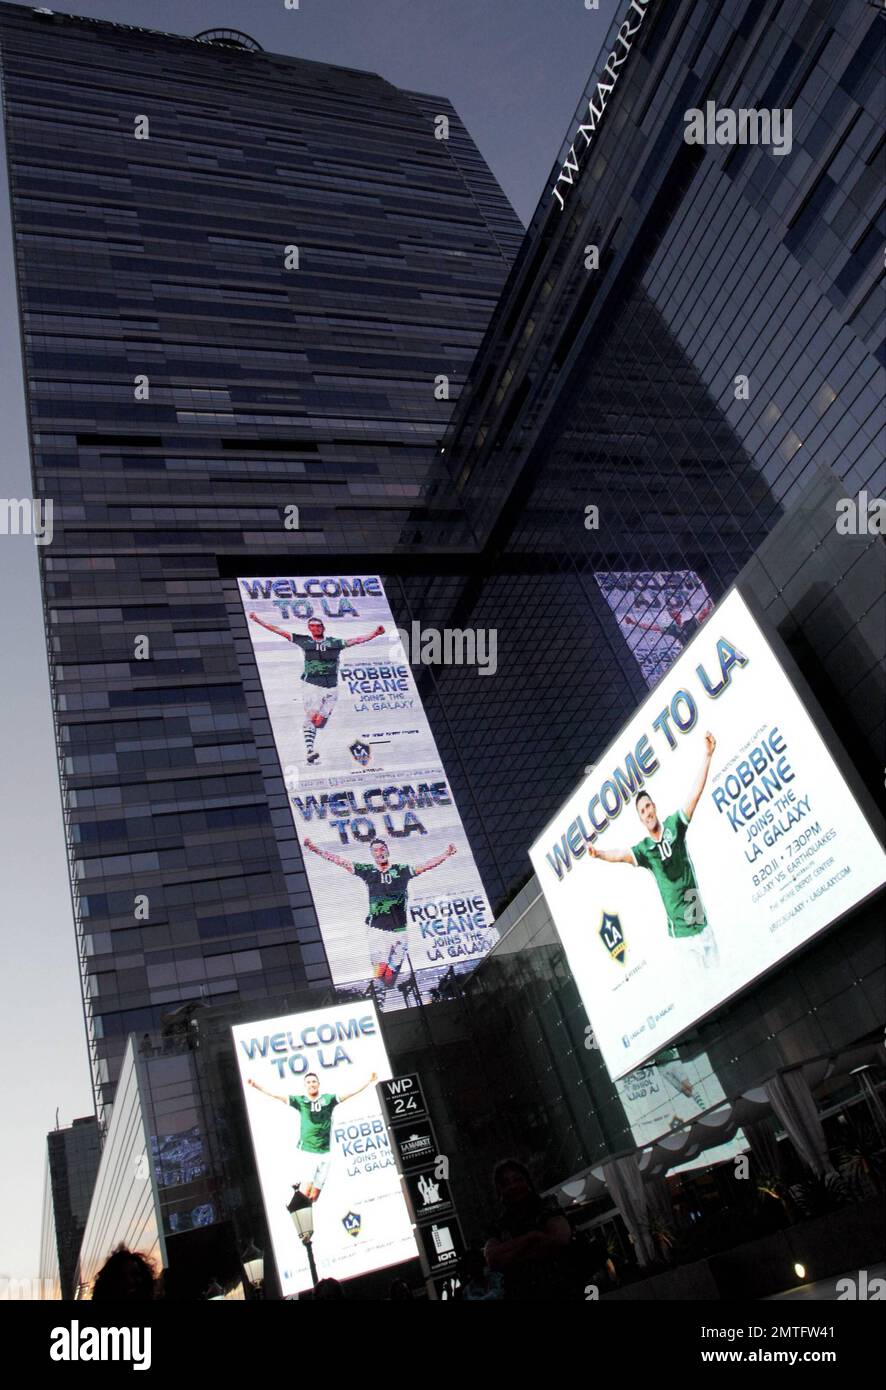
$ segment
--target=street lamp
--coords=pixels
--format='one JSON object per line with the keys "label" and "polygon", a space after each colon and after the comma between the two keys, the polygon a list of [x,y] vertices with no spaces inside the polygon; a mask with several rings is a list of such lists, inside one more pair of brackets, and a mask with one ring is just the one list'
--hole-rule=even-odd
{"label": "street lamp", "polygon": [[314,1232],[314,1222],[313,1203],[307,1202],[290,1208],[290,1212],[296,1231],[306,1250],[313,1286],[317,1285],[317,1275],[312,1246],[312,1240]]}
{"label": "street lamp", "polygon": [[263,1252],[258,1249],[250,1238],[247,1248],[242,1252],[241,1259],[247,1281],[252,1288],[257,1291],[261,1290],[263,1283]]}

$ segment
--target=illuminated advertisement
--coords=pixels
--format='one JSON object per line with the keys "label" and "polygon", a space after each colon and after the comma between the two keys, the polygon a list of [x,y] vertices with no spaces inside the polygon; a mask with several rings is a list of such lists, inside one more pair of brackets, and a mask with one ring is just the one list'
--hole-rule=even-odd
{"label": "illuminated advertisement", "polygon": [[375,1084],[392,1076],[374,1005],[367,1000],[234,1026],[232,1031],[267,1220],[284,1298],[311,1287],[312,1281],[305,1236],[310,1242],[318,1278],[347,1279],[417,1257],[417,1248]]}
{"label": "illuminated advertisement", "polygon": [[652,687],[665,674],[713,609],[713,603],[702,581],[694,571],[669,571],[597,572],[595,578],[617,620],[620,629],[648,684]]}
{"label": "illuminated advertisement", "polygon": [[810,713],[738,590],[730,593],[532,847],[531,857],[612,1078],[634,1071],[698,1020],[880,888],[886,878],[886,856]]}
{"label": "illuminated advertisement", "polygon": [[[617,1082],[616,1087],[636,1144],[641,1148],[681,1128],[727,1101],[725,1094],[706,1054],[684,1060],[674,1046],[658,1054],[645,1065]],[[707,1166],[731,1159],[748,1148],[748,1142],[740,1128],[732,1139],[702,1151],[693,1159],[670,1168],[671,1173]]]}
{"label": "illuminated advertisement", "polygon": [[379,577],[363,575],[333,578],[242,578],[238,581],[281,767],[334,982],[358,995],[372,990],[379,1008],[387,1010],[429,999],[446,971],[462,972],[488,951],[496,939],[489,903]]}

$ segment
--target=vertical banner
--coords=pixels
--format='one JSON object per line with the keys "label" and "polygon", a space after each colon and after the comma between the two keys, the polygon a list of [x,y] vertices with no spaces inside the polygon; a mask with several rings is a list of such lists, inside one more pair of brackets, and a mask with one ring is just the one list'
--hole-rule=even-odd
{"label": "vertical banner", "polygon": [[454,1275],[466,1247],[448,1178],[449,1163],[438,1151],[438,1144],[419,1077],[415,1073],[380,1082],[377,1089],[386,1119],[389,1140],[401,1177],[409,1211],[418,1239],[422,1269],[430,1297],[437,1297],[437,1281],[441,1275]]}
{"label": "vertical banner", "polygon": [[497,938],[490,907],[379,576],[359,575],[322,578],[241,578],[238,582],[290,805],[334,982],[359,996],[372,991],[379,1008],[389,1010],[429,999],[447,971],[462,972],[489,950]]}
{"label": "vertical banner", "polygon": [[392,1075],[375,1009],[368,1000],[234,1026],[233,1037],[270,1235],[284,1297],[309,1289],[312,1279],[304,1232],[308,1232],[318,1278],[346,1279],[418,1257],[418,1251],[376,1088],[377,1081]]}

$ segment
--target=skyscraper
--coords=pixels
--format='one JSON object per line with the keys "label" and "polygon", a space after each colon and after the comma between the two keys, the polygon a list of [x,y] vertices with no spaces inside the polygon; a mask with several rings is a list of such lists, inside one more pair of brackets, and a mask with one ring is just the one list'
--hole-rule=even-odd
{"label": "skyscraper", "polygon": [[414,544],[417,509],[446,517],[450,546],[463,544],[464,530],[438,467],[437,444],[521,237],[520,225],[448,101],[398,90],[373,74],[264,53],[248,36],[221,29],[192,39],[2,4],[0,48],[35,497],[53,502],[52,541],[40,550],[58,741],[91,1060],[99,1114],[111,1102],[126,1036],[157,1027],[162,1010],[195,999],[263,999],[271,990],[328,981],[326,962],[299,855],[274,828],[263,779],[274,758],[255,746],[216,557],[284,553],[311,570],[326,550],[385,550]]}
{"label": "skyscraper", "polygon": [[[530,1155],[542,1183],[578,1178],[570,1192],[582,1191],[592,1166],[636,1147],[627,1105],[606,1071],[538,875],[529,873],[525,850],[692,638],[708,609],[739,576],[784,642],[871,793],[879,800],[884,759],[886,563],[883,535],[863,515],[884,492],[882,234],[884,14],[864,1],[779,5],[761,0],[707,0],[691,5],[625,0],[600,51],[444,443],[480,552],[470,582],[427,581],[424,605],[454,610],[465,627],[497,615],[500,671],[485,702],[471,702],[463,670],[442,671],[438,683],[468,764],[485,790],[488,828],[507,880],[524,884],[498,912],[502,939],[466,986],[476,1029],[444,1081],[453,1129],[477,1136],[473,1167],[481,1176],[506,1149]],[[715,1078],[731,1101],[785,1068],[842,1054],[848,1075],[864,1064],[850,1049],[876,1046],[882,1033],[882,908],[867,906],[680,1039],[681,1053]],[[751,143],[687,143],[688,115],[709,105],[789,114],[792,150]],[[600,121],[598,84],[614,51],[620,76]],[[636,30],[627,55],[617,38],[623,23]],[[466,1095],[463,1074],[474,1057],[476,1074]],[[863,518],[849,528],[838,523],[846,510]],[[577,132],[594,118],[593,143]]]}
{"label": "skyscraper", "polygon": [[44,1296],[48,1296],[48,1287],[57,1276],[61,1299],[73,1299],[76,1292],[76,1273],[79,1248],[87,1220],[101,1153],[99,1132],[95,1117],[87,1116],[75,1120],[71,1126],[51,1131],[47,1137],[47,1156],[40,1258],[40,1273],[45,1285]]}
{"label": "skyscraper", "polygon": [[[499,624],[499,672],[489,698],[471,706],[458,668],[441,672],[441,696],[456,722],[465,762],[483,784],[504,881],[526,870],[525,847],[685,642],[767,535],[822,474],[835,486],[874,497],[883,491],[882,180],[883,13],[876,6],[725,0],[693,5],[643,0],[620,7],[559,152],[446,439],[446,457],[482,553],[468,582],[453,595],[451,581],[440,580],[425,599],[455,604],[462,625]],[[818,624],[820,657],[837,650],[851,684],[841,708],[858,726],[865,767],[878,768],[885,757],[882,681],[843,620]],[[689,143],[689,117],[709,107],[787,113],[791,143]],[[874,629],[874,594],[847,564],[848,612]],[[605,64],[614,52],[619,79],[598,121]],[[513,795],[515,762],[530,794]],[[780,584],[797,583],[787,558]],[[631,31],[627,52],[617,38],[624,24]]]}

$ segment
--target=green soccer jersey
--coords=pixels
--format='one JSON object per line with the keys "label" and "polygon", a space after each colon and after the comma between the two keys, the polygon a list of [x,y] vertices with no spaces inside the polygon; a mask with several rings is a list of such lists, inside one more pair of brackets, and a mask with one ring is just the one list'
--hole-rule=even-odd
{"label": "green soccer jersey", "polygon": [[676,937],[684,937],[698,934],[708,925],[700,899],[697,881],[686,843],[686,834],[689,822],[684,811],[680,811],[666,817],[662,825],[662,836],[659,842],[648,836],[632,848],[634,863],[653,872],[667,914],[669,935]]}
{"label": "green soccer jersey", "polygon": [[311,1153],[328,1154],[330,1147],[330,1139],[333,1111],[338,1101],[337,1095],[327,1093],[319,1095],[313,1099],[303,1096],[289,1096],[289,1105],[299,1111],[301,1126],[298,1148]]}
{"label": "green soccer jersey", "polygon": [[354,864],[354,874],[367,884],[369,892],[369,924],[380,929],[406,931],[406,903],[408,883],[415,874],[410,866],[402,864],[389,864],[387,870],[381,871],[376,864],[358,863]]}
{"label": "green soccer jersey", "polygon": [[304,652],[304,667],[303,678],[306,682],[325,688],[336,688],[338,679],[340,654],[347,644],[343,638],[325,637],[318,641],[309,636],[291,633],[290,640]]}

